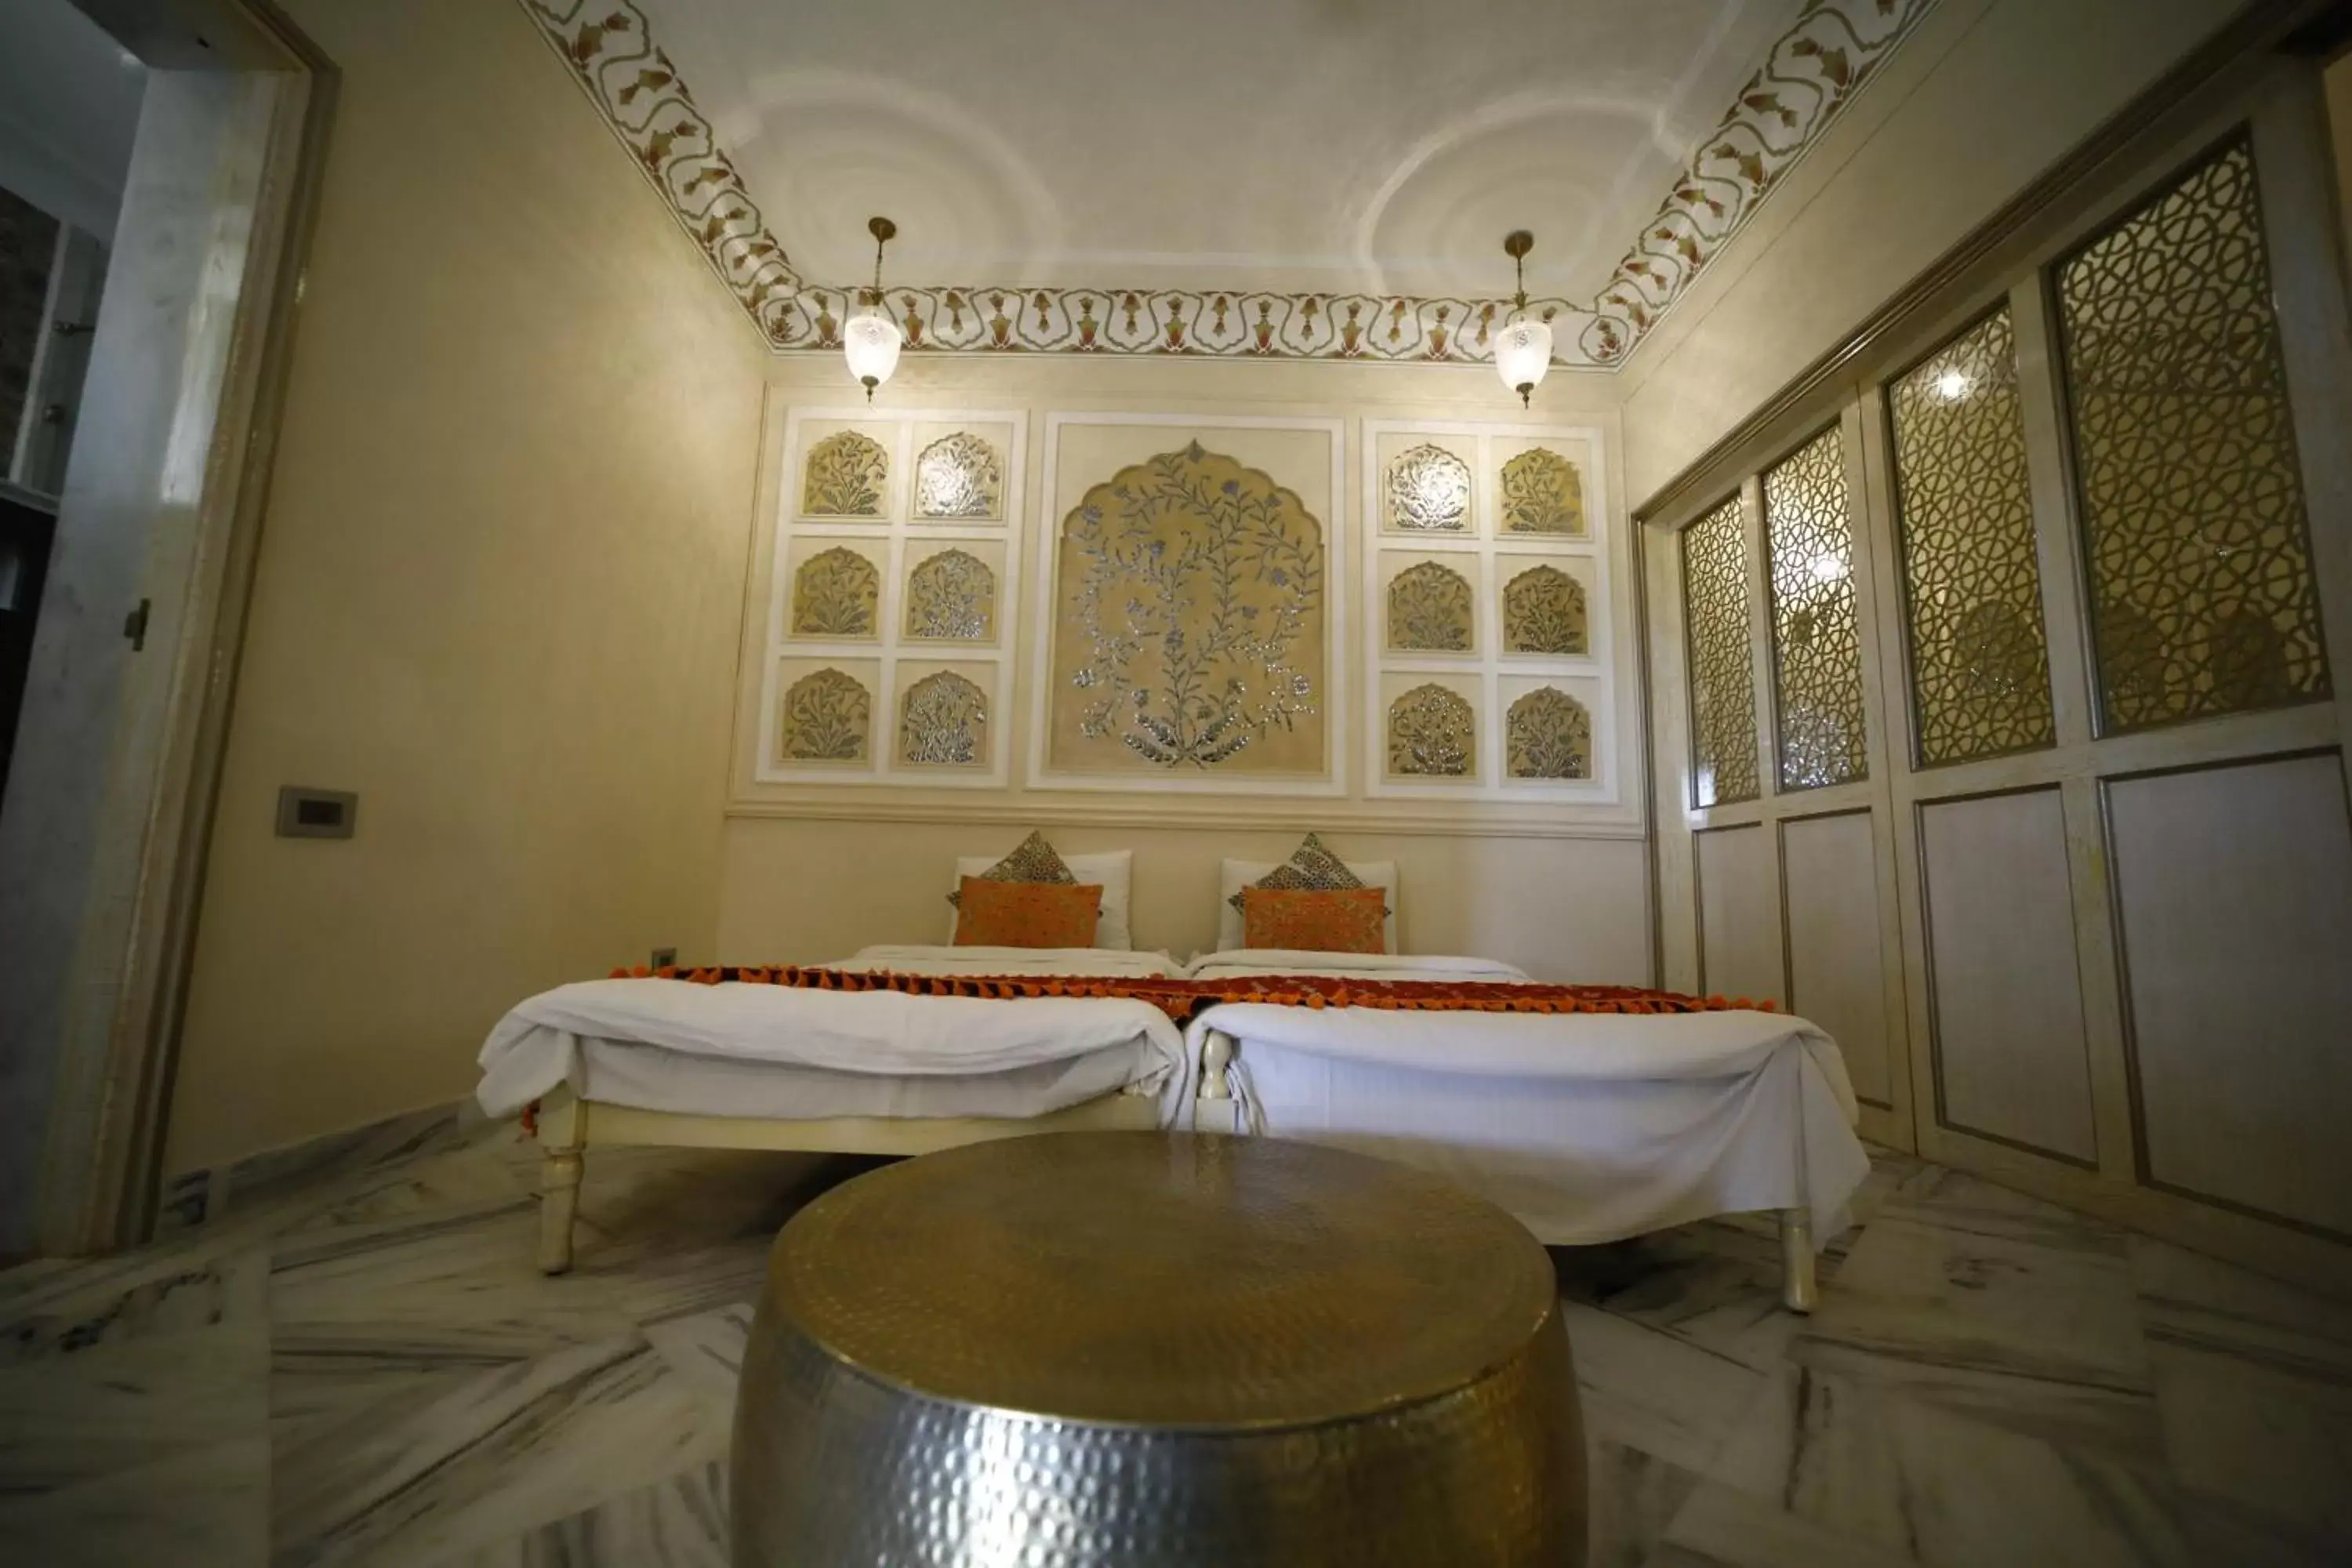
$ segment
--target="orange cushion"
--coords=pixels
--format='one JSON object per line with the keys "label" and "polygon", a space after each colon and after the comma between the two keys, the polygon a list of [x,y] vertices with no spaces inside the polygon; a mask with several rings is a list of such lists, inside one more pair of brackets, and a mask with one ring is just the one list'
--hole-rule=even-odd
{"label": "orange cushion", "polygon": [[954,944],[1038,948],[1085,948],[1094,946],[1103,889],[1102,885],[1008,882],[967,876],[961,879]]}
{"label": "orange cushion", "polygon": [[1375,953],[1384,952],[1385,889],[1376,887],[1344,889],[1276,889],[1252,887],[1243,889],[1244,944],[1247,948]]}

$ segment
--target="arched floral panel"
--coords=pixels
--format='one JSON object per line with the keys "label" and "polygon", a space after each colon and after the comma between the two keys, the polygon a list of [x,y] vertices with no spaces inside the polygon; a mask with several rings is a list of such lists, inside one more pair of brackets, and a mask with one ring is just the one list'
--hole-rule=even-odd
{"label": "arched floral panel", "polygon": [[952,671],[940,671],[919,680],[909,687],[901,705],[897,760],[903,764],[920,766],[975,766],[986,763],[987,701],[980,686]]}
{"label": "arched floral panel", "polygon": [[1587,531],[1580,475],[1571,461],[1550,450],[1539,447],[1528,450],[1507,461],[1502,468],[1502,513],[1504,532],[1528,534],[1582,535]]}
{"label": "arched floral panel", "polygon": [[994,446],[971,432],[956,432],[932,442],[924,448],[917,460],[915,514],[919,518],[936,520],[992,520],[1002,516],[1003,463]]}
{"label": "arched floral panel", "polygon": [[1470,583],[1460,574],[1436,562],[1423,562],[1402,571],[1391,582],[1388,592],[1387,647],[1399,651],[1468,652],[1473,647],[1474,602]]}
{"label": "arched floral panel", "polygon": [[1507,652],[1581,656],[1588,652],[1587,609],[1583,587],[1571,575],[1550,565],[1538,565],[1511,578],[1503,590],[1503,644]]}
{"label": "arched floral panel", "polygon": [[1581,780],[1592,777],[1592,738],[1591,716],[1580,701],[1548,685],[1529,691],[1511,703],[1506,717],[1506,771],[1511,778],[1542,780]]}
{"label": "arched floral panel", "polygon": [[884,515],[889,459],[881,445],[859,431],[845,430],[821,439],[809,448],[805,463],[802,512],[815,517],[875,518]]}
{"label": "arched floral panel", "polygon": [[879,572],[866,557],[848,548],[836,546],[808,558],[795,572],[790,625],[793,636],[869,639],[877,636]]}
{"label": "arched floral panel", "polygon": [[986,563],[967,552],[951,548],[928,557],[908,574],[905,635],[911,639],[987,641],[994,637],[995,574]]}
{"label": "arched floral panel", "polygon": [[1472,491],[1472,472],[1462,459],[1434,444],[1423,443],[1400,453],[1388,466],[1385,485],[1388,522],[1392,529],[1426,532],[1460,532],[1467,530]]}
{"label": "arched floral panel", "polygon": [[867,759],[872,700],[867,689],[851,676],[829,667],[814,672],[794,682],[785,692],[779,719],[777,748],[783,760],[798,762],[860,762]]}
{"label": "arched floral panel", "polygon": [[1467,699],[1444,686],[1430,682],[1409,689],[1391,703],[1388,716],[1389,773],[1400,776],[1466,777],[1475,772],[1475,722],[1474,710]]}

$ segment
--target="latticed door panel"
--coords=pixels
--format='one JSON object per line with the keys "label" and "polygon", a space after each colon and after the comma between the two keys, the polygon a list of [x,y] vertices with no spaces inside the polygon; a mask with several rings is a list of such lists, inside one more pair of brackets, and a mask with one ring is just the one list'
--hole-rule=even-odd
{"label": "latticed door panel", "polygon": [[1748,562],[1740,500],[1736,494],[1683,531],[1681,545],[1688,651],[1695,806],[1703,808],[1755,800],[1759,797],[1756,697],[1750,647]]}
{"label": "latticed door panel", "polygon": [[2006,307],[1958,335],[1887,388],[1917,763],[1925,766],[2051,747],[2055,736],[2024,426],[2017,380],[2012,324]]}
{"label": "latticed door panel", "polygon": [[1786,792],[1857,782],[1867,777],[1866,742],[1857,596],[1853,567],[1853,531],[1841,431],[1833,426],[1764,473],[1762,482],[1769,578],[1779,784]]}
{"label": "latticed door panel", "polygon": [[2115,733],[2326,698],[2332,691],[2284,363],[2273,310],[2252,142],[2242,131],[2135,211],[2058,264],[2056,291],[2103,730]]}

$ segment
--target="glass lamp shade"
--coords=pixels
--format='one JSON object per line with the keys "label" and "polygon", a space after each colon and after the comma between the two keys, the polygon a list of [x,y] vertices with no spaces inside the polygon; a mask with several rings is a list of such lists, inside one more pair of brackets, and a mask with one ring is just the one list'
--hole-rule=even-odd
{"label": "glass lamp shade", "polygon": [[1525,406],[1528,402],[1533,389],[1545,378],[1551,362],[1552,334],[1549,324],[1538,320],[1522,319],[1506,322],[1496,338],[1496,365],[1505,384],[1520,395]]}
{"label": "glass lamp shade", "polygon": [[903,338],[899,327],[880,306],[868,306],[846,323],[842,333],[845,357],[852,374],[865,386],[869,402],[875,389],[890,379],[898,360]]}

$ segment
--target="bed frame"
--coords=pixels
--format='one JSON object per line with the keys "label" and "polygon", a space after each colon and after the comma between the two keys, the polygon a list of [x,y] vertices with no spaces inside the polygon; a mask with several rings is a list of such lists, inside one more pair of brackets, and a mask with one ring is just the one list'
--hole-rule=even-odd
{"label": "bed frame", "polygon": [[[1816,1257],[1810,1210],[1799,1207],[1775,1211],[1781,1253],[1782,1302],[1790,1311],[1806,1316],[1816,1309],[1819,1293]],[[1203,1039],[1201,1082],[1192,1109],[1196,1131],[1233,1133],[1235,1113],[1228,1079],[1236,1045],[1232,1037],[1211,1029]],[[1538,1227],[1530,1226],[1547,1245],[1569,1245],[1559,1238],[1543,1236]]]}

